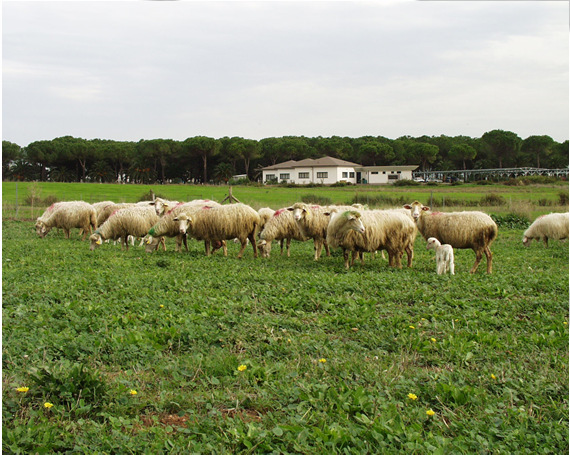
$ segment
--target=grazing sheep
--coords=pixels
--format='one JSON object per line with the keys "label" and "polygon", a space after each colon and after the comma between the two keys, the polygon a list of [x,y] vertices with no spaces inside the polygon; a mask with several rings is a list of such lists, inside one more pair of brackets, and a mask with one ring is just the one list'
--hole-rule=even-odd
{"label": "grazing sheep", "polygon": [[569,212],[565,213],[552,213],[538,217],[524,233],[523,238],[523,245],[528,247],[533,239],[544,242],[545,247],[548,247],[548,240],[551,239],[560,240],[567,239],[569,235]]}
{"label": "grazing sheep", "polygon": [[492,254],[489,247],[499,234],[497,226],[490,216],[480,211],[450,212],[446,213],[436,212],[426,213],[431,209],[416,201],[411,204],[407,204],[403,207],[409,210],[421,234],[426,240],[432,236],[444,243],[450,244],[453,248],[464,249],[473,249],[476,255],[476,259],[470,273],[475,273],[484,253],[487,260],[487,273],[492,273]]}
{"label": "grazing sheep", "polygon": [[149,230],[158,222],[159,218],[155,212],[154,207],[148,206],[134,206],[129,208],[120,209],[113,213],[90,237],[90,249],[93,250],[102,244],[102,242],[108,239],[120,239],[128,252],[129,247],[128,240],[129,235],[136,237],[144,237]]}
{"label": "grazing sheep", "polygon": [[82,240],[84,240],[89,233],[98,226],[96,212],[92,205],[82,201],[70,201],[68,202],[60,202],[53,204],[46,210],[42,216],[37,218],[35,227],[38,235],[43,239],[53,227],[60,228],[64,231],[66,238],[70,239],[70,230],[73,228],[79,228],[82,233]]}
{"label": "grazing sheep", "polygon": [[[380,250],[387,250],[389,258],[389,266],[401,268],[401,259],[404,252],[408,252],[408,266],[411,267],[413,255],[413,245],[416,235],[416,228],[412,220],[404,214],[389,210],[371,210],[365,211],[347,210],[340,212],[333,212],[327,230],[327,242],[332,247],[339,247],[343,249],[344,262],[347,269],[363,252],[374,252]],[[352,260],[349,265],[348,251],[352,251]]]}
{"label": "grazing sheep", "polygon": [[259,225],[258,230],[260,233],[263,229],[263,228],[269,219],[275,214],[275,210],[272,209],[267,207],[262,208],[258,209],[258,213],[260,217],[260,227]]}
{"label": "grazing sheep", "polygon": [[316,262],[320,257],[323,246],[324,246],[327,256],[330,256],[330,252],[326,237],[327,227],[330,220],[326,213],[328,209],[318,206],[310,206],[304,203],[296,203],[292,206],[287,208],[288,211],[292,211],[294,219],[298,223],[299,229],[302,235],[307,238],[312,238],[314,241],[314,247],[315,253],[314,258]]}
{"label": "grazing sheep", "polygon": [[[206,203],[202,200],[195,200],[185,203],[178,203],[175,207],[164,213],[157,224],[151,228],[143,240],[145,244],[145,251],[150,253],[158,249],[161,238],[168,237],[176,237],[176,247],[175,251],[181,251],[181,246],[183,242],[187,252],[188,250],[186,235],[181,233],[180,234],[179,223],[174,220],[176,216],[189,210],[197,210],[202,208]],[[210,201],[207,204],[208,207],[219,206],[218,202]]]}
{"label": "grazing sheep", "polygon": [[287,257],[290,257],[290,244],[292,239],[302,241],[308,240],[300,231],[298,224],[295,220],[292,212],[285,209],[278,209],[271,218],[266,222],[264,227],[259,236],[260,240],[258,246],[261,252],[261,256],[269,259],[271,250],[271,244],[273,240],[280,241],[281,251],[282,256],[284,243],[286,240]]}
{"label": "grazing sheep", "polygon": [[97,225],[100,226],[116,211],[122,209],[137,206],[132,203],[116,203],[110,202],[106,205],[100,205],[97,211]]}
{"label": "grazing sheep", "polygon": [[438,275],[445,274],[449,270],[450,274],[454,276],[454,258],[453,247],[448,244],[442,244],[435,237],[431,237],[427,239],[427,244],[426,248],[429,250],[434,250],[436,253],[436,270]]}
{"label": "grazing sheep", "polygon": [[[183,213],[177,216],[174,220],[179,222],[180,232],[205,241],[206,255],[210,256],[209,241],[220,242],[237,238],[241,244],[241,248],[238,254],[238,258],[241,258],[247,244],[248,238],[252,246],[254,253],[254,257],[257,257],[257,247],[255,238],[260,221],[260,216],[255,210],[244,204],[239,203],[222,206],[210,207],[205,206],[200,210],[194,211],[190,213]],[[226,251],[224,255],[228,255]]]}

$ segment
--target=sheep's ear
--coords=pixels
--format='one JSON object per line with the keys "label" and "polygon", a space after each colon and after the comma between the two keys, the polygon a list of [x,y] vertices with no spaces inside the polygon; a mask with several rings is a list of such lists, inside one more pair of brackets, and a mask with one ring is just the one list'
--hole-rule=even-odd
{"label": "sheep's ear", "polygon": [[289,207],[285,209],[289,211],[294,211],[294,208],[293,207]]}
{"label": "sheep's ear", "polygon": [[326,216],[331,216],[333,212],[332,211],[329,211],[322,213]]}
{"label": "sheep's ear", "polygon": [[156,205],[156,200],[152,201],[148,204],[150,205],[154,205],[152,206]]}
{"label": "sheep's ear", "polygon": [[406,204],[402,207],[409,210],[413,209],[412,208],[411,205],[407,204]]}
{"label": "sheep's ear", "polygon": [[430,210],[430,207],[426,206],[423,206],[421,210],[427,211]]}
{"label": "sheep's ear", "polygon": [[177,217],[173,218],[173,221],[180,221],[179,218],[180,217]]}

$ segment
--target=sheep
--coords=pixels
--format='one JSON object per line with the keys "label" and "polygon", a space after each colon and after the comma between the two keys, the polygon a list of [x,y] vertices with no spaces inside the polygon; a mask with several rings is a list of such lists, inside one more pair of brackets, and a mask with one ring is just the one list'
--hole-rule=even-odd
{"label": "sheep", "polygon": [[135,237],[142,237],[158,222],[159,218],[155,212],[154,207],[148,206],[135,206],[117,210],[90,236],[90,250],[97,248],[104,240],[111,239],[120,239],[128,252],[129,247],[128,238],[129,234]]}
{"label": "sheep", "polygon": [[[182,250],[181,246],[183,242],[187,252],[188,250],[186,239],[186,235],[180,233],[179,227],[179,223],[173,220],[176,216],[186,211],[193,209],[199,209],[206,205],[203,200],[195,200],[185,203],[179,203],[167,212],[163,214],[158,223],[150,229],[148,233],[143,240],[145,244],[145,251],[150,253],[158,249],[160,241],[164,236],[176,238],[176,251],[178,252]],[[218,202],[210,201],[206,204],[209,207],[219,206]]]}
{"label": "sheep", "polygon": [[181,202],[177,201],[171,201],[161,198],[157,197],[154,201],[151,202],[151,205],[153,205],[158,216],[162,216],[166,213],[171,210]]}
{"label": "sheep", "polygon": [[498,229],[496,224],[489,215],[479,211],[453,212],[444,213],[438,212],[427,213],[431,207],[423,206],[419,201],[415,201],[411,204],[405,204],[404,208],[411,211],[411,215],[424,239],[435,237],[443,243],[450,244],[453,248],[464,249],[473,249],[476,255],[476,260],[469,273],[475,273],[484,253],[487,261],[487,274],[492,273],[492,254],[489,247],[497,237]]}
{"label": "sheep", "polygon": [[436,253],[435,260],[436,258],[436,270],[438,275],[444,274],[449,270],[450,274],[454,276],[454,258],[453,247],[448,244],[442,244],[435,237],[431,237],[427,239],[427,244],[426,249],[430,250],[434,250]]}
{"label": "sheep", "polygon": [[100,226],[115,212],[118,210],[136,206],[132,203],[118,203],[110,202],[106,205],[102,204],[98,206],[97,213],[97,225]]}
{"label": "sheep", "polygon": [[[254,253],[254,257],[257,257],[257,247],[255,238],[260,221],[260,216],[255,210],[244,204],[239,203],[223,206],[207,207],[188,213],[183,213],[177,216],[174,220],[180,222],[179,227],[181,233],[188,233],[192,237],[206,241],[205,247],[207,256],[210,256],[209,241],[215,241],[219,242],[238,238],[241,244],[241,248],[238,254],[238,258],[241,258],[247,244],[248,238],[252,246]],[[227,256],[226,250],[224,255]]]}
{"label": "sheep", "polygon": [[552,213],[538,217],[524,233],[522,242],[524,246],[528,247],[533,239],[544,242],[545,247],[548,247],[548,239],[562,240],[568,238],[569,234],[569,212],[564,213]]}
{"label": "sheep", "polygon": [[302,241],[308,240],[300,231],[298,224],[295,220],[292,212],[285,209],[278,209],[274,214],[266,223],[259,235],[260,241],[258,245],[260,249],[262,257],[269,258],[271,250],[271,244],[274,239],[280,241],[281,251],[281,256],[283,253],[284,240],[286,243],[287,257],[290,257],[290,244],[292,239]]}
{"label": "sheep", "polygon": [[82,232],[82,239],[84,241],[89,231],[90,234],[92,228],[96,229],[98,225],[95,209],[88,203],[81,201],[69,201],[67,202],[60,202],[53,204],[36,220],[36,231],[39,237],[44,238],[50,230],[54,227],[60,228],[64,231],[66,238],[70,239],[70,230],[73,228],[79,228]]}
{"label": "sheep", "polygon": [[320,257],[323,246],[324,246],[327,256],[331,256],[328,244],[326,240],[326,234],[329,218],[325,213],[328,209],[318,206],[310,206],[304,203],[296,203],[292,206],[286,209],[293,212],[293,216],[298,225],[300,231],[303,236],[314,240],[314,248],[315,252],[314,259],[316,262]]}
{"label": "sheep", "polygon": [[[365,252],[373,252],[386,249],[389,257],[389,266],[401,268],[401,259],[404,252],[408,252],[408,267],[412,266],[413,250],[413,245],[416,235],[416,228],[412,220],[407,216],[396,211],[386,210],[371,210],[365,211],[348,210],[339,212],[332,212],[330,222],[327,228],[327,243],[332,247],[339,247],[343,248],[344,264],[347,270],[358,256]],[[352,261],[349,265],[348,252],[352,251]]]}
{"label": "sheep", "polygon": [[258,209],[258,213],[260,216],[260,225],[258,229],[260,233],[263,229],[268,220],[275,214],[275,210],[272,209],[267,207],[262,208]]}

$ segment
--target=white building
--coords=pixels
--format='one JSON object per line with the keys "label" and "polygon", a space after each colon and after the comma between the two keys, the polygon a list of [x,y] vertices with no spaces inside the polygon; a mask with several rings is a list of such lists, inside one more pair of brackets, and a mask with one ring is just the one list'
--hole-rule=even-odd
{"label": "white building", "polygon": [[327,156],[319,159],[307,159],[299,161],[292,160],[263,168],[262,177],[263,183],[282,183],[307,184],[311,183],[328,185],[343,182],[354,184],[361,183],[380,184],[393,182],[400,179],[412,179],[412,171],[416,169],[418,165],[404,166],[374,166],[364,167],[358,164]]}

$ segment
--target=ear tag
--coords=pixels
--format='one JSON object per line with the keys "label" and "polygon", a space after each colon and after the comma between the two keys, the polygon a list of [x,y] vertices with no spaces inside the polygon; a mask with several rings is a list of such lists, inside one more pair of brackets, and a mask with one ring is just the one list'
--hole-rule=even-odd
{"label": "ear tag", "polygon": [[102,241],[100,237],[96,242],[97,245],[101,245],[102,243]]}

